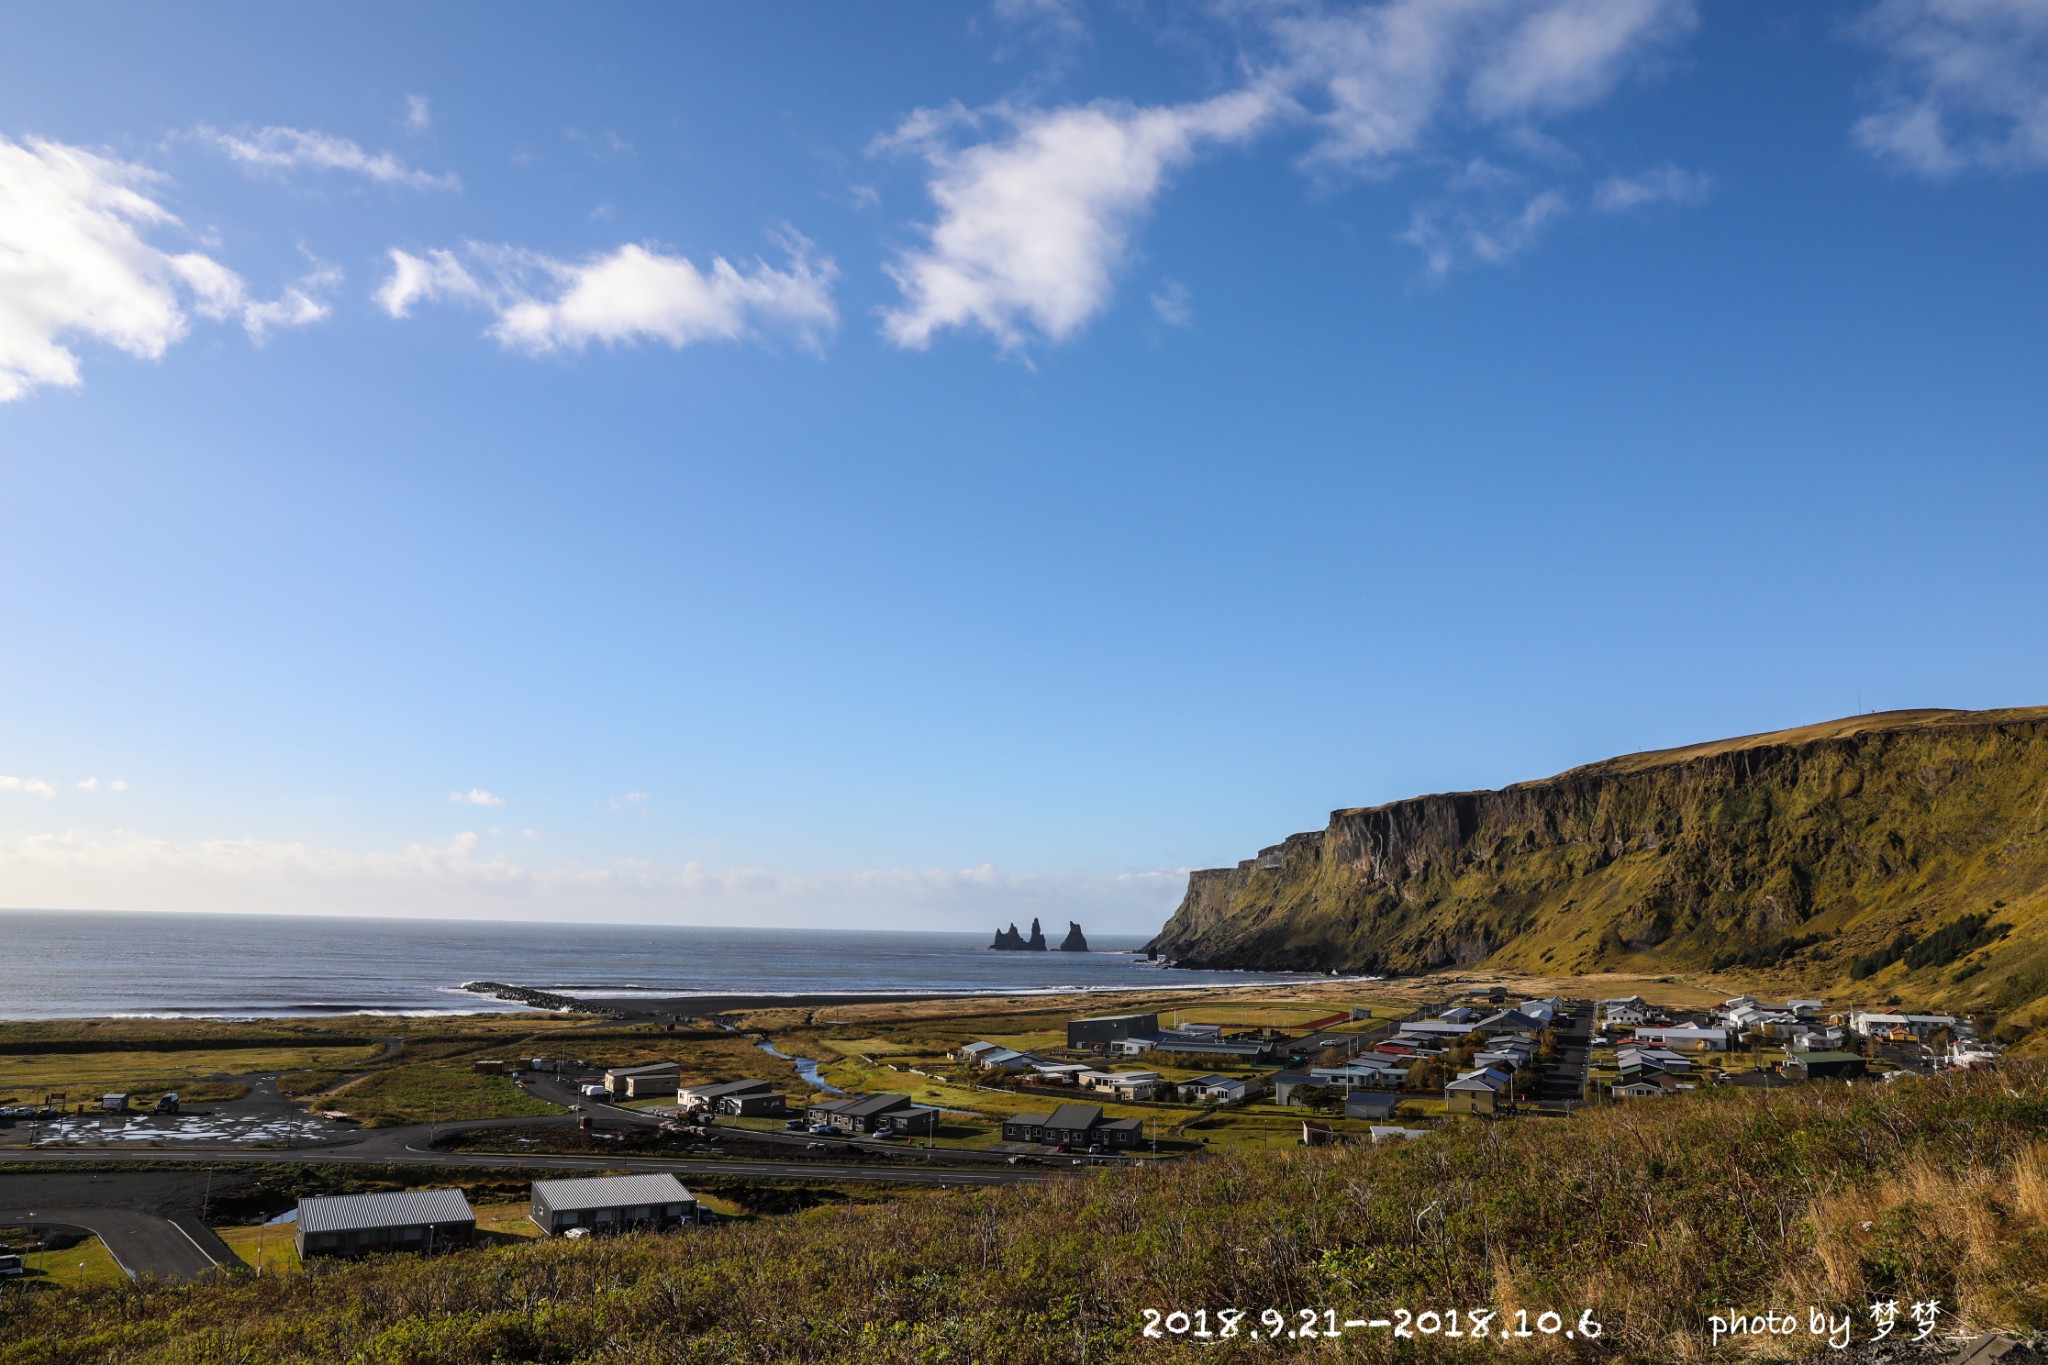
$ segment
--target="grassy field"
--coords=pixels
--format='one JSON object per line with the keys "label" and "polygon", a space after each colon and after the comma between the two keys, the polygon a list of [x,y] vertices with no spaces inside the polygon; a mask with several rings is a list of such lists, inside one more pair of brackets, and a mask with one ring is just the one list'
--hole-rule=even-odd
{"label": "grassy field", "polygon": [[263,1047],[162,1051],[137,1050],[49,1053],[0,1054],[0,1097],[38,1098],[46,1092],[63,1092],[75,1103],[115,1091],[153,1095],[167,1089],[183,1092],[197,1079],[219,1075],[272,1074],[296,1069],[361,1065],[378,1052],[376,1045],[348,1047],[300,1048]]}
{"label": "grassy field", "polygon": [[70,1245],[54,1245],[46,1250],[30,1250],[31,1240],[28,1227],[0,1225],[0,1245],[11,1246],[21,1253],[26,1274],[20,1283],[81,1289],[127,1283],[128,1278],[98,1237],[88,1236],[74,1241],[67,1235],[40,1231],[47,1240]]}
{"label": "grassy field", "polygon": [[378,1071],[333,1095],[333,1103],[371,1127],[381,1127],[469,1118],[532,1117],[563,1112],[556,1106],[531,1095],[503,1075],[476,1075],[465,1067],[422,1065],[400,1065]]}
{"label": "grassy field", "polygon": [[1328,1306],[1340,1316],[1456,1306],[1601,1323],[1597,1340],[1542,1338],[1511,1347],[1527,1359],[1683,1364],[1824,1351],[1804,1336],[1713,1350],[1706,1317],[1730,1308],[1815,1306],[1851,1316],[1859,1341],[1871,1336],[1866,1306],[1878,1297],[1942,1304],[1941,1333],[2048,1327],[2048,1071],[2022,1063],[1995,1072],[1881,1086],[1815,1086],[1594,1109],[1571,1121],[1457,1125],[1415,1144],[1213,1154],[1208,1159],[918,1199],[822,1207],[676,1237],[628,1237],[592,1243],[532,1240],[437,1258],[390,1257],[307,1276],[241,1277],[182,1287],[62,1291],[0,1302],[0,1365],[115,1365],[243,1359],[281,1365],[347,1360],[472,1365],[531,1359],[562,1365],[986,1361],[1012,1365],[1183,1361],[1499,1362],[1501,1342],[1369,1332],[1309,1343],[1145,1338],[1146,1310],[1276,1309],[1286,1315]]}

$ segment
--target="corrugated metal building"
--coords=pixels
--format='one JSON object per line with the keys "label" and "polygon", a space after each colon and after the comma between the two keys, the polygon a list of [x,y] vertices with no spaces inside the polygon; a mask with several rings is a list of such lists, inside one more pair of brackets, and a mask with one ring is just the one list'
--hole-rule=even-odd
{"label": "corrugated metal building", "polygon": [[313,1197],[299,1201],[296,1223],[296,1244],[301,1258],[323,1255],[348,1256],[391,1250],[431,1251],[452,1245],[468,1245],[474,1237],[475,1215],[460,1189],[431,1189],[360,1195]]}
{"label": "corrugated metal building", "polygon": [[670,1173],[537,1181],[532,1184],[531,1221],[551,1236],[582,1226],[599,1232],[672,1227],[697,1220],[698,1206],[694,1196]]}
{"label": "corrugated metal building", "polygon": [[675,1095],[679,1089],[680,1067],[678,1063],[654,1063],[643,1065],[608,1069],[605,1075],[605,1086],[616,1098],[643,1098]]}
{"label": "corrugated metal building", "polygon": [[779,1115],[786,1112],[786,1098],[773,1090],[770,1081],[755,1079],[745,1079],[727,1082],[688,1087],[678,1091],[678,1108],[685,1111],[706,1107],[716,1113],[735,1116]]}

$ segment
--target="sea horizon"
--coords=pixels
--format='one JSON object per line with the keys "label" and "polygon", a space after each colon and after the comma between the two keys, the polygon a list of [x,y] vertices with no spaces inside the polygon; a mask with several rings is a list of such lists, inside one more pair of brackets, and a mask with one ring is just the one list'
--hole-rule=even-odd
{"label": "sea horizon", "polygon": [[987,935],[967,931],[615,924],[193,911],[45,911],[4,909],[10,948],[0,959],[0,1018],[227,1018],[435,1015],[523,1011],[530,1007],[463,989],[466,982],[493,981],[597,1001],[728,996],[777,998],[825,994],[988,995],[1183,989],[1319,979],[1321,975],[1170,969],[1139,956],[1149,936],[1091,933],[1089,953],[991,951]]}

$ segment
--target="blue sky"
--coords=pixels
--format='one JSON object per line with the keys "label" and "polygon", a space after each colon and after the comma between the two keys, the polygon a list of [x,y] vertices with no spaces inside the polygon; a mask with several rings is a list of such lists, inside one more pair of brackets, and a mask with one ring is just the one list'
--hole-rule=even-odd
{"label": "blue sky", "polygon": [[1171,910],[1187,868],[1231,862],[1344,806],[1528,779],[1605,756],[1882,708],[2043,703],[2041,515],[2048,406],[2048,0],[1918,0],[1779,6],[1652,0],[1475,0],[1071,5],[1011,0],[993,5],[641,7],[595,20],[544,7],[36,11],[15,17],[0,86],[0,904],[968,928],[1035,914],[1142,932]]}

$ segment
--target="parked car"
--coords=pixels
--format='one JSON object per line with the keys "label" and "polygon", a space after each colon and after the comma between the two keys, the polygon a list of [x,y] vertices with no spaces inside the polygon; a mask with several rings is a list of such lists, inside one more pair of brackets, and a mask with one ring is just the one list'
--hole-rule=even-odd
{"label": "parked car", "polygon": [[802,1131],[806,1126],[806,1122],[802,1117],[789,1119],[785,1124],[785,1128],[791,1130]]}
{"label": "parked car", "polygon": [[0,1253],[0,1277],[17,1277],[25,1274],[25,1269],[19,1255],[11,1253]]}

